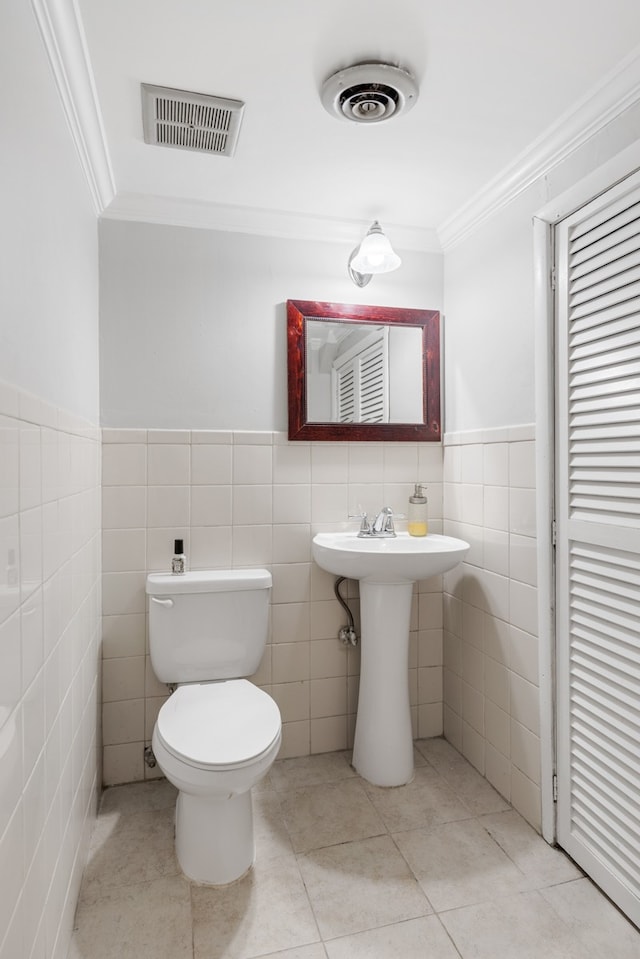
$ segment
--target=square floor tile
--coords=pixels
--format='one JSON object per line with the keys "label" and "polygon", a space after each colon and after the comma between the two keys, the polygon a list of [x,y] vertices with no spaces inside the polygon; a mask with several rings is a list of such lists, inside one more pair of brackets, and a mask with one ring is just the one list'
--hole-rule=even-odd
{"label": "square floor tile", "polygon": [[192,885],[194,959],[247,959],[320,941],[318,930],[297,862],[289,856],[265,863],[257,862],[245,877],[227,886],[213,887]]}
{"label": "square floor tile", "polygon": [[481,817],[479,821],[509,857],[531,881],[530,886],[537,887],[581,878],[583,874],[564,852],[547,844],[523,818],[514,810]]}
{"label": "square floor tile", "polygon": [[192,959],[191,905],[189,883],[181,877],[176,876],[152,881],[108,888],[101,897],[92,901],[81,900],[78,908],[69,959],[136,959]]}
{"label": "square floor tile", "polygon": [[491,899],[526,888],[526,878],[476,820],[471,819],[435,826],[430,829],[414,830],[395,834],[394,839],[417,878],[436,912]]}
{"label": "square floor tile", "polygon": [[581,940],[597,955],[609,959],[637,959],[640,955],[640,931],[602,894],[588,878],[552,886],[540,891],[543,897]]}
{"label": "square floor tile", "polygon": [[431,764],[474,816],[509,810],[510,806],[497,792],[484,777],[449,744],[442,739],[417,740],[416,747],[430,764]]}
{"label": "square floor tile", "polygon": [[148,811],[126,816],[115,811],[99,816],[90,844],[89,859],[84,873],[81,891],[81,899],[88,900],[99,898],[108,889],[121,885],[145,882],[165,876],[177,875],[181,872],[175,856],[174,841],[174,809],[170,807],[165,809]]}
{"label": "square floor tile", "polygon": [[286,856],[294,857],[293,847],[286,826],[279,796],[273,789],[262,789],[254,791],[252,798],[255,843],[256,847],[256,859],[262,863]]}
{"label": "square floor tile", "polygon": [[328,939],[432,913],[431,907],[403,858],[388,835],[359,841],[350,842],[313,851],[299,859],[300,867],[311,903],[323,938]]}
{"label": "square floor tile", "polygon": [[149,782],[132,783],[124,786],[115,786],[105,789],[101,798],[99,816],[104,816],[115,811],[121,816],[169,808],[175,808],[178,792],[176,788],[164,778]]}
{"label": "square floor tile", "polygon": [[361,781],[348,781],[343,782],[323,784],[290,792],[282,799],[282,809],[295,852],[305,852],[325,846],[366,838],[386,833],[385,826],[367,795]]}
{"label": "square floor tile", "polygon": [[529,892],[444,913],[440,918],[460,953],[464,959],[495,959],[499,956],[522,959],[602,959],[602,953],[592,951],[583,944],[537,892]]}
{"label": "square floor tile", "polygon": [[290,790],[321,783],[333,782],[356,777],[356,773],[350,765],[350,754],[343,752],[332,752],[311,756],[304,756],[277,761],[272,768],[270,774],[270,779],[273,785],[280,791],[286,792]]}
{"label": "square floor tile", "polygon": [[397,788],[388,788],[378,787],[365,783],[365,790],[389,831],[395,832],[429,826],[438,823],[471,818],[466,806],[460,801],[435,770],[429,766],[423,766],[416,769],[413,781],[405,786]]}

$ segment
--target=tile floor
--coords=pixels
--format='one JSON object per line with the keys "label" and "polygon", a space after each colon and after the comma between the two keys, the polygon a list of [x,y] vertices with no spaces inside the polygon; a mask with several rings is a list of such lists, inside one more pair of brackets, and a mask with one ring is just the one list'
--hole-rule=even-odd
{"label": "tile floor", "polygon": [[562,852],[550,848],[442,738],[416,742],[416,776],[410,785],[392,789],[375,788],[358,777],[350,766],[347,752],[279,761],[254,793],[257,861],[250,873],[232,885],[215,888],[190,884],[180,872],[173,851],[174,790],[165,780],[109,788],[103,796],[83,882],[69,959],[355,959],[603,959],[639,959],[640,935]]}

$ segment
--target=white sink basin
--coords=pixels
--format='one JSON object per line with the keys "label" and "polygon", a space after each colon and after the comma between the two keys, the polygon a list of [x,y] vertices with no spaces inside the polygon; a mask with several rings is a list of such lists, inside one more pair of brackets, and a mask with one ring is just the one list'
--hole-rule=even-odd
{"label": "white sink basin", "polygon": [[469,548],[469,543],[456,538],[434,534],[423,537],[413,537],[405,532],[398,533],[395,538],[360,538],[353,532],[316,533],[312,545],[313,558],[320,567],[336,575],[369,582],[388,583],[423,580],[451,569],[461,562]]}
{"label": "white sink basin", "polygon": [[411,781],[414,773],[411,713],[408,682],[409,632],[414,582],[428,578],[451,569],[463,560],[470,544],[455,538],[433,534],[425,537],[412,537],[403,531],[392,538],[359,538],[355,532],[317,533],[312,542],[313,557],[319,566],[331,574],[360,580],[361,654],[359,692],[352,764],[361,776],[377,786],[397,786]]}

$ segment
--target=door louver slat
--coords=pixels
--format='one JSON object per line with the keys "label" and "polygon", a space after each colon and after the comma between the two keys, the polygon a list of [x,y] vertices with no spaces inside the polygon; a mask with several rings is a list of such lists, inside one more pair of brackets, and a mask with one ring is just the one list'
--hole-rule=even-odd
{"label": "door louver slat", "polygon": [[591,412],[596,414],[602,410],[636,408],[640,403],[640,390],[632,388],[624,388],[624,384],[619,384],[619,389],[612,388],[617,384],[612,384],[609,389],[602,388],[596,393],[583,392],[578,396],[574,397],[569,409],[570,414],[586,412]]}
{"label": "door louver slat", "polygon": [[572,305],[576,318],[579,319],[599,313],[604,310],[619,308],[625,308],[625,304],[640,296],[640,282],[634,282],[609,291],[604,291],[593,297],[586,297],[578,303]]}
{"label": "door louver slat", "polygon": [[575,281],[585,275],[600,268],[605,264],[614,263],[637,250],[640,227],[640,219],[636,219],[621,230],[604,238],[600,242],[591,244],[584,250],[574,256],[572,266],[572,279]]}
{"label": "door louver slat", "polygon": [[625,293],[627,287],[632,286],[640,280],[640,268],[637,262],[637,257],[627,256],[624,261],[619,264],[621,268],[618,273],[613,265],[607,268],[602,268],[583,277],[580,282],[572,285],[570,292],[570,306],[575,307],[591,302],[596,298],[606,295],[612,294],[626,299]]}
{"label": "door louver slat", "polygon": [[601,346],[599,350],[585,349],[572,351],[570,357],[570,375],[577,375],[589,371],[600,372],[608,369],[619,376],[620,367],[627,363],[636,363],[638,338],[632,338],[627,334],[623,340],[613,338],[607,341],[605,346]]}
{"label": "door louver slat", "polygon": [[[603,342],[607,342],[608,338],[620,334],[637,332],[637,318],[634,312],[608,321],[602,321],[594,326],[585,326],[583,330],[574,329],[572,340],[574,347],[580,347],[588,343],[595,343],[594,349],[600,349]],[[640,303],[636,303],[636,310]]]}
{"label": "door louver slat", "polygon": [[609,237],[614,242],[627,226],[640,218],[640,202],[629,202],[625,199],[621,199],[608,208],[605,217],[596,212],[593,217],[584,219],[572,230],[570,244],[573,268],[573,258],[578,256],[581,251],[592,249],[594,245]]}
{"label": "door louver slat", "polygon": [[601,761],[601,754],[591,749],[591,743],[586,739],[578,742],[576,749],[576,758],[580,768],[590,775],[602,775],[604,780],[602,787],[602,800],[609,810],[611,817],[622,823],[632,844],[637,844],[640,834],[635,817],[634,797],[621,777],[606,779],[609,771]]}
{"label": "door louver slat", "polygon": [[604,857],[615,866],[622,879],[635,886],[640,881],[634,853],[635,842],[629,850],[632,837],[621,828],[612,827],[610,809],[599,809],[595,802],[584,799],[576,802],[574,810],[574,820],[577,832],[581,833],[586,844],[592,848],[597,855]]}
{"label": "door louver slat", "polygon": [[591,313],[580,318],[576,318],[572,324],[572,336],[578,336],[586,330],[593,330],[597,333],[602,325],[629,317],[635,318],[640,308],[640,297],[631,297],[618,303],[602,309],[594,309]]}
{"label": "door louver slat", "polygon": [[600,331],[601,335],[597,338],[593,337],[586,341],[584,339],[580,342],[573,341],[573,346],[570,356],[572,368],[582,360],[586,358],[596,358],[607,361],[611,358],[611,362],[616,363],[618,355],[617,351],[627,350],[632,358],[635,354],[634,351],[640,341],[639,331],[637,325],[632,324],[631,319],[627,322],[627,328],[615,331],[602,327]]}
{"label": "door louver slat", "polygon": [[616,765],[615,782],[616,788],[624,798],[627,808],[635,809],[636,798],[633,793],[633,784],[628,780],[640,771],[637,759],[625,747],[629,740],[616,734],[616,729],[603,730],[598,726],[598,722],[588,714],[576,710],[574,726],[574,744],[577,751],[583,750],[583,756],[588,756],[588,760],[594,767],[598,766],[603,776],[603,789],[608,790],[609,784],[607,777],[611,775],[611,763],[607,766],[595,755],[612,755]]}

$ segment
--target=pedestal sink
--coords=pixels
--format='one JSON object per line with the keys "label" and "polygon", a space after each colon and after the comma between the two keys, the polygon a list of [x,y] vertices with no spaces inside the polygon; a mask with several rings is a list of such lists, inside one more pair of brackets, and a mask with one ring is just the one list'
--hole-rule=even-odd
{"label": "pedestal sink", "polygon": [[355,532],[317,533],[312,542],[313,558],[320,567],[333,574],[359,580],[361,616],[361,666],[353,761],[354,769],[368,781],[378,786],[396,786],[410,782],[413,777],[413,746],[408,683],[409,631],[413,583],[452,569],[464,559],[470,544],[456,538],[432,534],[425,537],[412,537],[402,531],[392,538],[370,536],[360,539]]}

